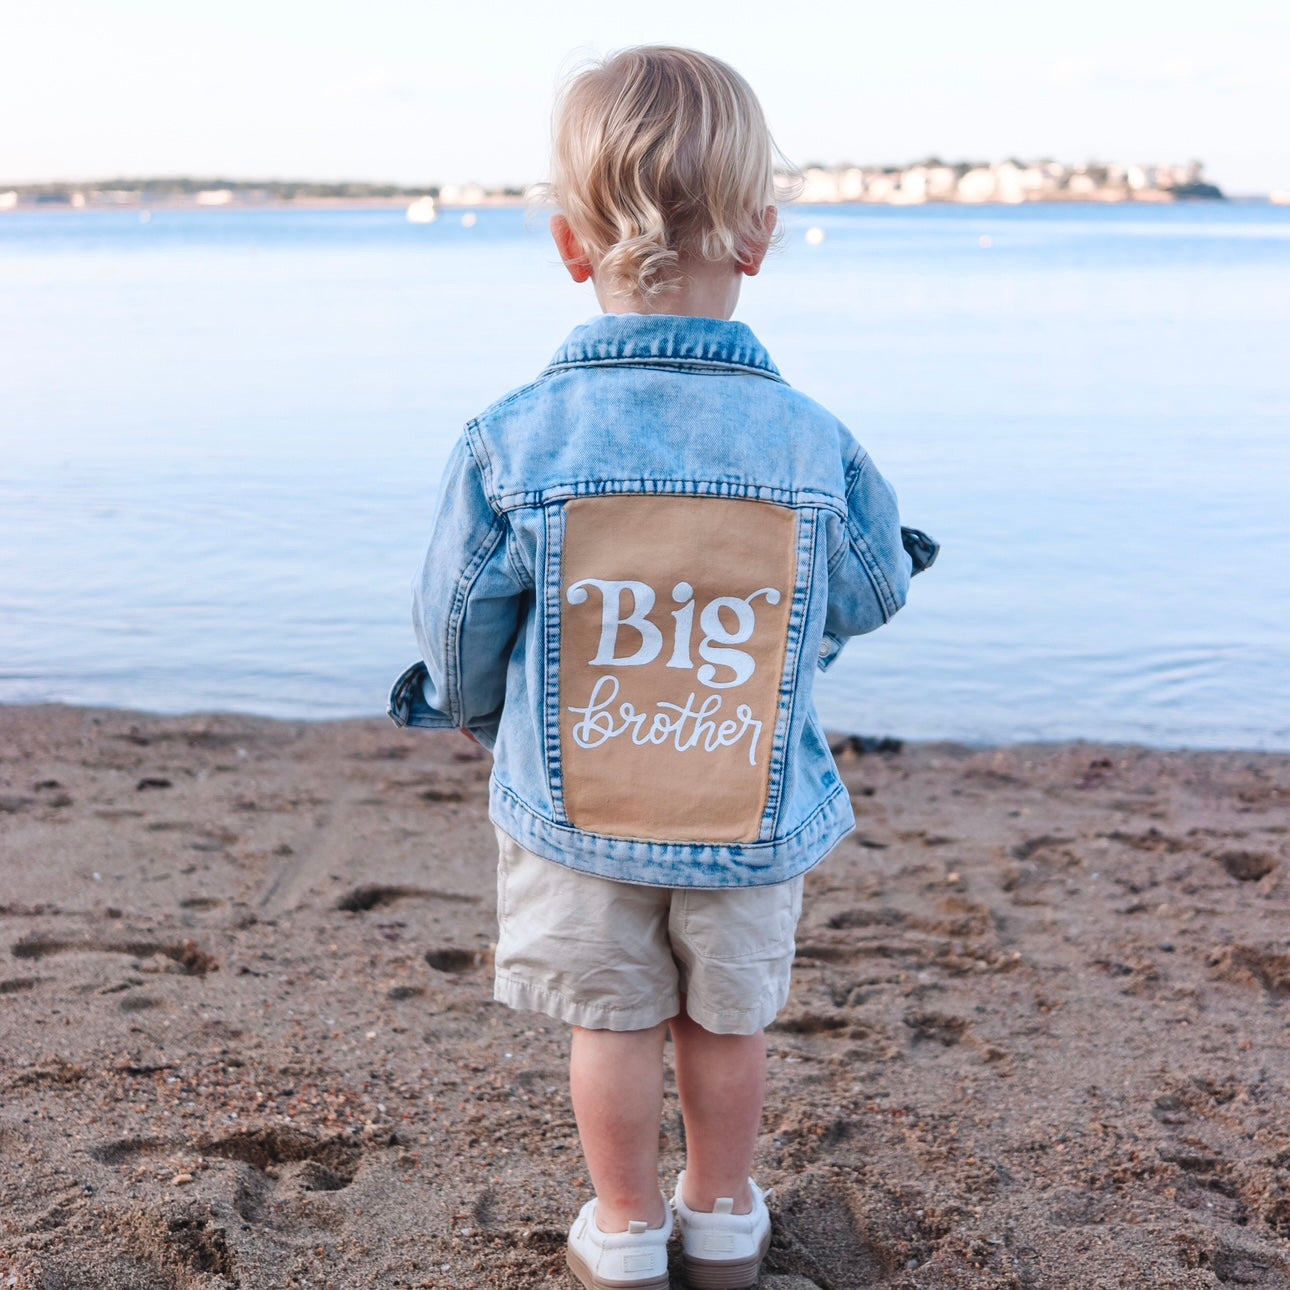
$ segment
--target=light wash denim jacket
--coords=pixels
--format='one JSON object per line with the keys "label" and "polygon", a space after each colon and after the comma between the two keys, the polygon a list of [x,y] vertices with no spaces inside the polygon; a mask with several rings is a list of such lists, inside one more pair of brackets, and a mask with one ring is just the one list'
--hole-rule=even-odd
{"label": "light wash denim jacket", "polygon": [[426,562],[414,590],[414,623],[423,656],[393,686],[389,712],[398,725],[467,729],[494,752],[489,814],[496,825],[530,850],[581,871],[620,880],[673,887],[749,886],[785,881],[815,865],[855,823],[811,699],[813,673],[829,665],[847,638],[883,625],[903,605],[910,576],[934,560],[937,544],[899,524],[895,496],[861,447],[833,416],[786,384],[752,332],[739,322],[669,316],[606,315],[576,329],[537,380],[505,397],[467,425],[445,471]]}

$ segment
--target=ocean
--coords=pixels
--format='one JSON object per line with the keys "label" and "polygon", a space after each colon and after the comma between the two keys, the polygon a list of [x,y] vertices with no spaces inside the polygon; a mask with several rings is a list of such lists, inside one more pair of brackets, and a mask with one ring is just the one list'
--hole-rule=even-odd
{"label": "ocean", "polygon": [[[783,246],[745,287],[741,311],[789,379],[843,418],[898,490],[905,520],[939,538],[943,553],[890,626],[852,642],[816,691],[825,724],[836,731],[982,744],[1081,739],[1170,747],[1290,749],[1290,208],[1232,202],[1164,206],[789,208]],[[530,380],[595,300],[563,275],[540,218],[506,208],[414,226],[397,210],[282,210],[20,211],[0,218],[0,703],[64,702],[171,712],[227,710],[306,719],[379,714],[391,679],[415,656],[408,586],[423,554],[437,475],[463,422],[507,389]]]}

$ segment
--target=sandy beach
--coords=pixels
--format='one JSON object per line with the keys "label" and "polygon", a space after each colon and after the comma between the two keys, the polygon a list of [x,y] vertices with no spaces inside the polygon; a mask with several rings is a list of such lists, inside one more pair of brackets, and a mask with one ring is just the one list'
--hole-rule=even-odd
{"label": "sandy beach", "polygon": [[[588,1191],[566,1091],[564,1028],[490,1002],[495,846],[486,816],[488,759],[460,738],[397,730],[381,720],[306,725],[232,716],[170,718],[61,707],[8,707],[0,721],[0,1290],[276,1290],[281,1287],[573,1287],[562,1265],[566,1227]],[[839,758],[861,825],[808,880],[792,998],[774,1028],[758,1178],[773,1189],[774,1242],[760,1283],[765,1290],[1290,1287],[1290,755],[1170,752],[1082,744],[985,750],[927,744],[879,749],[840,739]],[[675,1094],[669,1089],[661,1147],[670,1177],[684,1154]]]}

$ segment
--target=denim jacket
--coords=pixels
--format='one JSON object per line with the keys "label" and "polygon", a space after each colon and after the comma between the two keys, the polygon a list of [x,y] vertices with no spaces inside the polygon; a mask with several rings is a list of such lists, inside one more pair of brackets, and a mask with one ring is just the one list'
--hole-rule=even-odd
{"label": "denim jacket", "polygon": [[504,397],[467,426],[446,467],[424,569],[414,586],[414,622],[423,657],[394,684],[389,712],[398,725],[467,729],[494,752],[489,811],[494,823],[531,851],[581,871],[626,881],[675,887],[750,886],[784,881],[812,867],[855,823],[812,703],[812,674],[830,664],[847,638],[883,625],[903,605],[910,576],[935,558],[936,543],[899,525],[895,496],[861,447],[835,418],[787,384],[749,328],[738,322],[672,316],[606,315],[576,329],[536,381]]}

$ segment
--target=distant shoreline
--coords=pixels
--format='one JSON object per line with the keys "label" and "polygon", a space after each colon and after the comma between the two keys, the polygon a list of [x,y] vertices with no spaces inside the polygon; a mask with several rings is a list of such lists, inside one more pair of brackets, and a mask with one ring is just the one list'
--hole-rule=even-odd
{"label": "distant shoreline", "polygon": [[[1190,200],[1223,201],[1230,199],[1218,186],[1204,180],[1201,162],[1180,166],[1005,161],[948,163],[933,158],[907,166],[808,165],[800,171],[776,176],[782,199],[787,204],[906,206],[918,205],[1167,204]],[[413,185],[297,180],[250,180],[221,177],[167,176],[116,177],[81,181],[61,180],[0,186],[0,211],[120,209],[237,209],[287,207],[303,209],[408,209],[412,222],[430,223],[439,211],[521,207],[532,204],[540,190],[532,186],[486,186],[474,183]],[[1242,194],[1237,200],[1290,204],[1290,193]]]}
{"label": "distant shoreline", "polygon": [[[215,205],[201,204],[191,200],[168,198],[127,202],[90,202],[77,206],[68,201],[47,200],[22,202],[9,206],[0,206],[0,215],[12,213],[56,213],[81,214],[179,210],[206,213],[234,210],[405,210],[414,198],[346,198],[306,197],[263,200],[235,199]],[[526,204],[524,198],[495,198],[476,203],[450,205],[436,203],[439,210],[522,209]]]}
{"label": "distant shoreline", "polygon": [[[172,211],[211,213],[262,210],[403,211],[412,203],[407,198],[336,198],[310,197],[263,200],[234,199],[217,205],[205,205],[189,200],[171,198],[128,202],[88,202],[80,206],[61,200],[29,200],[0,206],[0,215],[37,213],[79,215],[85,214]],[[1003,207],[1040,206],[1099,207],[1201,205],[1218,204],[1211,198],[1188,196],[1146,199],[1114,199],[1075,196],[1034,198],[1021,203],[1002,200],[968,201],[936,198],[918,202],[845,201],[798,200],[784,204],[789,208],[897,209],[949,206],[994,209]],[[523,210],[528,204],[524,198],[491,198],[474,203],[436,203],[437,211]],[[1273,194],[1255,194],[1224,195],[1220,204],[1281,206],[1290,205]]]}

